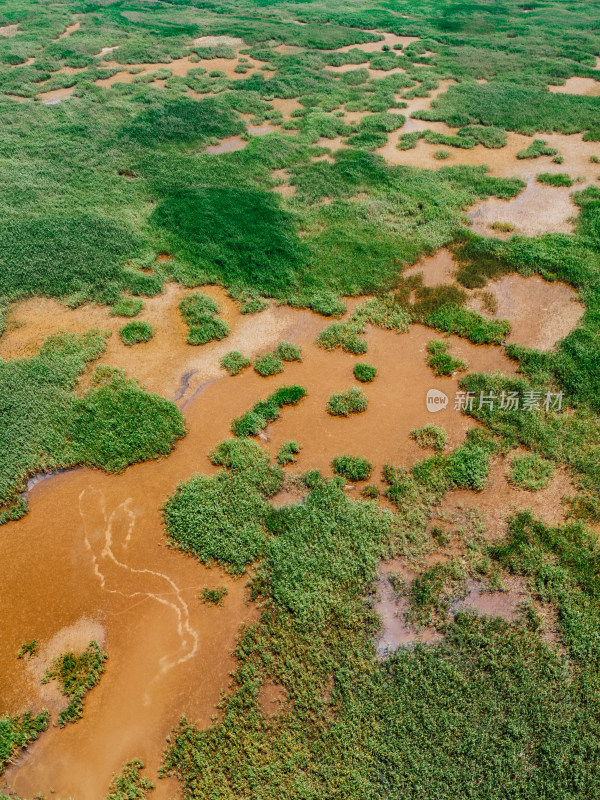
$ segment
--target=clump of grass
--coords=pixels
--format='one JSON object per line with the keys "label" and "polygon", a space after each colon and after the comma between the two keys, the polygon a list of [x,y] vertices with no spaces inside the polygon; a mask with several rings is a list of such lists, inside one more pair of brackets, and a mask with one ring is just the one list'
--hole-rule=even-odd
{"label": "clump of grass", "polygon": [[517,156],[518,159],[531,159],[546,155],[553,156],[557,154],[556,148],[549,146],[545,140],[535,139],[527,148],[518,151]]}
{"label": "clump of grass", "polygon": [[596,164],[600,163],[600,157],[596,155],[591,155],[590,158],[590,163]]}
{"label": "clump of grass", "polygon": [[38,650],[38,642],[36,638],[30,642],[24,643],[21,646],[17,655],[17,659],[22,659],[26,656],[29,658],[37,656]]}
{"label": "clump of grass", "polygon": [[355,364],[353,371],[354,377],[359,381],[365,383],[373,381],[377,373],[377,369],[373,366],[367,363],[362,362]]}
{"label": "clump of grass", "polygon": [[38,715],[34,715],[28,711],[23,714],[0,716],[0,775],[6,766],[13,758],[19,750],[24,749],[33,741],[48,727],[50,714],[45,710]]}
{"label": "clump of grass", "polygon": [[56,679],[63,694],[70,700],[66,709],[60,712],[59,723],[61,727],[80,718],[83,713],[85,695],[98,683],[105,669],[104,664],[108,655],[102,650],[97,642],[92,641],[84,651],[78,655],[72,652],[68,652],[59,656],[48,669],[42,678],[42,683],[47,683],[52,680]]}
{"label": "clump of grass", "polygon": [[268,423],[278,418],[281,408],[288,405],[295,405],[306,395],[306,391],[303,387],[295,385],[281,387],[266,399],[255,404],[253,408],[242,416],[232,421],[231,429],[235,436],[244,437],[256,435],[265,428]]}
{"label": "clump of grass", "polygon": [[329,399],[326,407],[329,414],[333,416],[348,416],[354,413],[360,413],[366,410],[368,403],[368,398],[360,389],[352,388],[342,392],[332,394]]}
{"label": "clump of grass", "polygon": [[462,360],[452,357],[448,351],[449,347],[445,341],[441,340],[430,340],[427,345],[427,362],[437,376],[450,376],[457,371],[463,371],[468,368],[468,364]]}
{"label": "clump of grass", "polygon": [[216,340],[221,340],[229,334],[229,326],[217,316],[220,310],[219,304],[208,296],[200,293],[196,293],[183,298],[180,302],[179,308],[183,318],[189,328],[187,342],[193,345],[201,345]]}
{"label": "clump of grass", "polygon": [[119,775],[115,775],[112,780],[105,800],[144,800],[148,792],[154,790],[154,784],[148,779],[140,774],[145,764],[139,759],[135,759],[125,763]]}
{"label": "clump of grass", "polygon": [[439,149],[434,152],[433,156],[438,160],[445,160],[449,158],[451,154],[448,150]]}
{"label": "clump of grass", "polygon": [[345,455],[333,458],[331,463],[333,471],[337,474],[352,482],[368,480],[371,475],[372,469],[372,464],[367,460],[357,456]]}
{"label": "clump of grass", "polygon": [[500,232],[508,233],[514,231],[514,225],[511,223],[498,221],[495,221],[489,224],[490,229]]}
{"label": "clump of grass", "polygon": [[280,359],[286,362],[291,362],[295,361],[300,362],[302,361],[302,352],[301,347],[289,342],[282,341],[278,345],[275,352]]}
{"label": "clump of grass", "polygon": [[252,364],[251,360],[246,357],[239,351],[230,351],[221,358],[220,365],[230,373],[230,375],[235,376]]}
{"label": "clump of grass", "polygon": [[573,185],[573,181],[569,175],[565,173],[539,173],[536,177],[537,182],[558,187],[569,187]]}
{"label": "clump of grass", "polygon": [[453,333],[468,339],[475,344],[501,344],[510,332],[511,326],[507,320],[488,319],[469,309],[455,306],[442,306],[425,317],[425,321],[429,326],[448,333]]}
{"label": "clump of grass", "polygon": [[144,303],[141,299],[133,297],[122,296],[113,306],[110,312],[112,316],[136,317],[144,307]]}
{"label": "clump of grass", "polygon": [[365,339],[359,336],[355,326],[348,323],[333,323],[321,332],[317,339],[317,344],[324,349],[329,350],[340,348],[347,352],[357,355],[361,355],[367,352],[367,343]]}
{"label": "clump of grass", "polygon": [[277,461],[281,466],[297,462],[297,455],[300,453],[301,447],[295,440],[290,440],[283,443],[278,452]]}
{"label": "clump of grass", "polygon": [[559,155],[557,155],[552,158],[552,162],[558,164],[562,164],[564,160],[563,156]]}
{"label": "clump of grass", "polygon": [[412,429],[410,433],[410,438],[417,442],[420,447],[427,448],[432,448],[437,451],[441,451],[446,447],[447,441],[447,432],[443,429],[434,425],[428,425],[423,427]]}
{"label": "clump of grass", "polygon": [[476,295],[482,303],[483,307],[488,313],[495,314],[498,309],[498,301],[496,296],[493,292],[489,291],[479,291]]}
{"label": "clump of grass", "polygon": [[212,588],[204,587],[200,593],[199,597],[203,603],[218,606],[223,606],[223,601],[228,592],[227,587],[218,587]]}
{"label": "clump of grass", "polygon": [[253,366],[255,371],[261,376],[265,377],[277,374],[283,371],[284,367],[282,359],[274,353],[268,353],[256,359]]}
{"label": "clump of grass", "polygon": [[150,341],[154,335],[155,331],[153,326],[147,322],[143,321],[132,321],[121,328],[119,334],[121,339],[125,345],[130,346],[136,344]]}
{"label": "clump of grass", "polygon": [[378,486],[374,484],[370,484],[363,487],[361,491],[361,496],[367,499],[376,499],[380,496],[380,491]]}
{"label": "clump of grass", "polygon": [[530,491],[538,491],[547,487],[551,480],[554,470],[553,464],[545,459],[534,453],[525,454],[514,457],[508,477],[510,482],[523,489]]}

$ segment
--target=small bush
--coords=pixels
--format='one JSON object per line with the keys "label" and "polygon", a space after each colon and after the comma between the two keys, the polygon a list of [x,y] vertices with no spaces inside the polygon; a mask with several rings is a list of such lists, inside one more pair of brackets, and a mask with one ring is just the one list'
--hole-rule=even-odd
{"label": "small bush", "polygon": [[367,499],[378,499],[380,492],[379,487],[374,484],[370,484],[363,487],[361,491],[361,495]]}
{"label": "small bush", "polygon": [[352,482],[367,480],[370,476],[372,471],[372,464],[367,460],[357,456],[343,455],[333,459],[331,463],[334,472],[339,475]]}
{"label": "small bush", "polygon": [[340,348],[347,352],[357,355],[361,355],[367,352],[367,341],[358,335],[356,328],[349,323],[338,323],[332,324],[321,332],[317,339],[317,344],[324,349],[329,350]]}
{"label": "small bush", "polygon": [[355,378],[361,382],[365,383],[373,381],[376,376],[377,372],[376,368],[369,364],[363,362],[361,363],[357,363],[354,367],[353,373]]}
{"label": "small bush", "polygon": [[428,425],[423,427],[411,430],[410,434],[410,438],[417,442],[420,447],[427,448],[432,448],[438,451],[443,450],[447,443],[447,434],[445,430],[439,427],[432,425]]}
{"label": "small bush", "polygon": [[510,223],[504,222],[496,221],[489,224],[490,229],[500,232],[508,233],[514,231],[514,225]]}
{"label": "small bush", "polygon": [[121,297],[114,305],[111,310],[110,315],[115,316],[134,317],[143,309],[144,305],[143,301],[141,299],[132,297]]}
{"label": "small bush", "polygon": [[273,353],[270,353],[257,358],[254,363],[254,369],[260,376],[265,377],[277,374],[282,372],[284,367],[282,359],[277,355]]}
{"label": "small bush", "polygon": [[536,178],[537,182],[558,187],[569,187],[573,185],[573,181],[567,173],[539,173]]}
{"label": "small bush", "polygon": [[99,681],[105,669],[104,663],[108,656],[100,647],[97,642],[92,641],[84,651],[78,655],[72,652],[67,652],[59,656],[47,670],[42,678],[42,683],[47,683],[54,679],[58,681],[61,691],[70,700],[67,708],[59,713],[59,724],[61,728],[69,722],[74,722],[82,716],[85,696]]}
{"label": "small bush", "polygon": [[327,405],[327,412],[334,416],[348,416],[352,413],[360,413],[366,410],[368,403],[368,398],[362,391],[356,388],[352,388],[340,393],[335,393],[330,396]]}
{"label": "small bush", "polygon": [[554,466],[548,461],[534,453],[515,456],[512,462],[511,469],[508,476],[510,482],[523,489],[530,491],[538,491],[548,486],[554,472]]}
{"label": "small bush", "polygon": [[119,335],[124,344],[128,346],[149,341],[154,335],[154,327],[148,323],[143,321],[132,321],[121,328]]}
{"label": "small bush", "polygon": [[448,351],[448,344],[441,340],[430,340],[427,345],[427,362],[437,376],[450,376],[455,372],[460,370],[462,371],[468,369],[468,364],[462,360],[453,358]]}
{"label": "small bush", "polygon": [[225,587],[220,587],[212,588],[204,587],[199,595],[199,597],[203,603],[211,605],[222,606],[224,597],[228,594],[228,589]]}
{"label": "small bush", "polygon": [[148,779],[141,775],[141,771],[145,765],[139,758],[125,763],[120,773],[113,778],[110,785],[108,794],[104,800],[144,800],[148,792],[154,790],[154,784]]}
{"label": "small bush", "polygon": [[300,452],[301,448],[299,444],[293,440],[282,443],[277,456],[277,461],[281,466],[288,464],[297,462],[297,456]]}
{"label": "small bush", "polygon": [[518,151],[517,156],[518,159],[526,159],[537,158],[544,155],[549,155],[553,156],[557,154],[557,150],[555,148],[548,146],[544,140],[535,139],[526,149]]}
{"label": "small bush", "polygon": [[230,351],[221,358],[220,365],[230,373],[230,375],[235,376],[245,369],[250,366],[252,362],[239,351]]}
{"label": "small bush", "polygon": [[445,160],[449,158],[451,154],[450,151],[440,149],[436,151],[435,150],[434,157],[435,158],[439,160]]}
{"label": "small bush", "polygon": [[268,423],[278,418],[280,409],[284,406],[297,404],[306,395],[306,391],[302,386],[293,385],[281,387],[264,401],[260,401],[250,410],[240,417],[233,420],[231,427],[232,431],[236,437],[246,437],[256,435],[265,428]]}
{"label": "small bush", "polygon": [[229,333],[229,327],[224,321],[218,318],[212,318],[198,325],[195,325],[189,328],[187,343],[193,345],[202,345],[212,341],[220,340],[226,337]]}
{"label": "small bush", "polygon": [[17,659],[21,659],[27,656],[30,658],[36,656],[38,652],[38,641],[34,639],[31,642],[23,643],[17,655]]}
{"label": "small bush", "polygon": [[302,351],[300,346],[287,342],[280,342],[276,349],[275,353],[280,359],[286,362],[291,362],[295,361],[302,362]]}

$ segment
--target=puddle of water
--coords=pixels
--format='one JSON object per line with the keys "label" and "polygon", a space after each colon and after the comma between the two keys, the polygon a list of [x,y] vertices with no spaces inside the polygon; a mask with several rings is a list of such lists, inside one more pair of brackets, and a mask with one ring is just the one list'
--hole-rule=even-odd
{"label": "puddle of water", "polygon": [[75,87],[68,88],[62,88],[43,93],[38,96],[38,100],[45,105],[53,105],[58,104],[72,95]]}
{"label": "puddle of water", "polygon": [[519,275],[508,275],[497,281],[489,282],[484,290],[493,294],[497,302],[497,310],[493,315],[489,314],[475,298],[471,304],[478,311],[489,316],[507,319],[511,322],[512,330],[507,341],[544,351],[551,349],[572,330],[576,327],[585,310],[576,293],[571,287],[558,281],[550,283],[537,276],[527,278]]}
{"label": "puddle of water", "polygon": [[442,636],[432,627],[427,627],[420,630],[407,623],[406,616],[409,606],[407,598],[396,594],[389,580],[391,574],[398,575],[407,582],[414,580],[415,574],[406,569],[400,561],[381,562],[375,586],[376,594],[374,609],[381,619],[381,630],[376,643],[378,658],[383,659],[400,647],[410,647],[419,643],[424,644],[433,644],[441,640]]}
{"label": "puddle of water", "polygon": [[[182,77],[186,75],[190,70],[201,67],[209,72],[217,70],[224,73],[228,79],[235,80],[244,78],[251,74],[251,70],[245,74],[238,73],[234,71],[238,63],[237,59],[229,59],[217,58],[198,61],[191,61],[189,55],[169,62],[144,63],[123,65],[116,62],[103,62],[102,67],[120,69],[117,73],[107,78],[98,79],[95,84],[105,87],[109,87],[118,82],[125,83],[130,83],[137,77],[161,69],[167,69],[171,71],[172,75]],[[128,71],[135,67],[141,70],[133,74]],[[257,67],[255,63],[250,62],[249,66],[252,68]]]}
{"label": "puddle of water", "polygon": [[414,42],[419,40],[420,37],[406,36],[399,36],[392,33],[363,29],[367,33],[380,34],[383,38],[378,41],[344,46],[336,49],[336,52],[346,52],[352,49],[359,49],[368,52],[376,52],[381,51],[383,46],[386,45],[391,48],[398,44],[404,47]]}
{"label": "puddle of water", "polygon": [[73,23],[67,27],[63,33],[59,35],[56,41],[65,38],[69,36],[76,31],[80,29],[81,24],[78,20],[77,22]]}
{"label": "puddle of water", "polygon": [[509,483],[506,478],[510,463],[503,459],[499,459],[492,464],[486,488],[481,493],[460,489],[453,490],[446,495],[440,506],[440,517],[452,516],[459,509],[478,509],[484,514],[486,525],[486,536],[492,540],[502,538],[507,533],[506,518],[514,513],[529,509],[535,517],[548,525],[564,524],[564,509],[561,501],[564,496],[574,496],[575,490],[566,471],[557,469],[547,488],[536,492],[529,492]]}
{"label": "puddle of water", "polygon": [[[137,465],[114,477],[92,469],[73,470],[34,485],[30,492],[30,513],[19,522],[7,524],[0,539],[0,603],[7,613],[0,635],[0,708],[10,712],[44,706],[40,685],[16,654],[22,642],[36,638],[44,644],[85,620],[104,630],[109,660],[100,684],[89,694],[83,719],[73,726],[48,730],[6,775],[9,785],[22,796],[51,792],[91,800],[103,796],[111,776],[127,759],[142,757],[151,780],[155,779],[166,737],[183,712],[201,726],[208,726],[233,665],[232,651],[239,626],[257,613],[245,601],[244,579],[234,581],[217,569],[207,570],[194,559],[165,547],[159,507],[179,482],[197,471],[213,472],[206,454],[229,433],[230,421],[283,384],[300,383],[309,393],[298,407],[286,410],[261,442],[274,457],[283,441],[295,438],[303,446],[297,471],[318,467],[328,474],[331,457],[351,450],[370,459],[378,470],[385,462],[411,464],[424,454],[408,437],[409,429],[432,421],[424,402],[426,388],[437,386],[453,393],[457,385],[453,379],[434,379],[425,364],[425,345],[433,333],[417,325],[405,336],[376,329],[368,331],[369,351],[366,359],[379,369],[379,377],[365,389],[371,402],[367,411],[353,419],[334,419],[324,411],[329,394],[356,384],[351,374],[356,358],[342,352],[328,353],[316,347],[313,340],[328,321],[309,312],[274,306],[258,315],[242,317],[220,288],[202,289],[219,299],[232,332],[226,340],[197,348],[188,345],[176,305],[186,291],[170,284],[163,296],[147,299],[142,317],[157,325],[157,336],[143,348],[124,348],[117,336],[111,337],[105,362],[125,369],[168,397],[181,390],[181,373],[188,388],[180,397],[194,396],[185,406],[188,433],[168,458]],[[51,300],[33,299],[19,305],[13,315],[26,324],[10,329],[0,341],[3,356],[34,351],[49,332],[59,329],[86,330],[95,325],[116,330],[125,322],[92,305],[70,311]],[[231,379],[217,365],[223,353],[235,348],[251,356],[270,349],[282,338],[303,345],[304,362],[287,364],[284,374],[265,379],[250,370]],[[451,337],[452,351],[480,370],[514,369],[499,348],[475,347]],[[451,410],[438,415],[454,447],[474,422]],[[222,609],[211,608],[196,600],[199,590],[226,584],[229,591]],[[160,780],[154,797],[165,800],[176,792],[176,783]]]}
{"label": "puddle of water", "polygon": [[548,186],[537,182],[534,177],[530,177],[524,190],[514,198],[507,200],[491,197],[478,202],[468,212],[472,230],[484,236],[490,234],[490,225],[495,222],[510,223],[513,227],[515,233],[532,236],[550,232],[565,233],[573,233],[573,223],[571,219],[577,216],[578,210],[571,198],[572,188]]}
{"label": "puddle of water", "polygon": [[219,144],[206,147],[204,152],[210,154],[218,154],[234,152],[245,148],[248,142],[240,136],[234,136],[222,140]]}
{"label": "puddle of water", "polygon": [[528,596],[524,589],[524,584],[522,580],[512,578],[510,587],[507,587],[505,591],[498,591],[490,592],[485,590],[481,583],[471,580],[468,583],[469,594],[463,599],[453,603],[450,609],[450,614],[454,615],[459,612],[469,612],[481,615],[500,617],[509,622],[516,621],[520,615],[520,607]]}
{"label": "puddle of water", "polygon": [[403,276],[408,277],[422,273],[424,286],[435,286],[441,284],[452,283],[454,280],[454,275],[458,267],[451,254],[447,249],[443,248],[434,255],[424,258],[414,266],[404,271]]}
{"label": "puddle of water", "polygon": [[548,87],[550,92],[555,93],[577,94],[591,96],[600,96],[600,83],[593,78],[577,77],[571,77],[566,80],[565,84],[560,86],[552,85]]}

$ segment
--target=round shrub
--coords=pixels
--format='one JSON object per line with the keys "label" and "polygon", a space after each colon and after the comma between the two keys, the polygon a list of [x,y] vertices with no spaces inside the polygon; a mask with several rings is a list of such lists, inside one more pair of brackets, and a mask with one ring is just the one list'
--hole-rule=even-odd
{"label": "round shrub", "polygon": [[340,393],[335,393],[331,395],[327,404],[327,409],[328,413],[334,416],[348,416],[352,413],[360,413],[367,409],[368,402],[368,398],[361,390],[353,388]]}
{"label": "round shrub", "polygon": [[331,463],[334,472],[339,475],[352,482],[367,480],[370,476],[372,471],[372,464],[367,460],[357,456],[343,455],[333,459]]}
{"label": "round shrub", "polygon": [[132,321],[121,328],[119,336],[125,345],[130,346],[135,344],[149,341],[153,336],[155,332],[153,326],[146,322],[142,321]]}
{"label": "round shrub", "polygon": [[254,363],[254,369],[260,376],[265,377],[277,374],[283,372],[283,361],[279,356],[273,353],[270,353],[257,358]]}
{"label": "round shrub", "polygon": [[512,462],[511,469],[508,476],[509,481],[520,488],[530,491],[538,491],[548,486],[554,472],[554,466],[548,461],[535,454],[531,454],[516,455]]}
{"label": "round shrub", "polygon": [[371,382],[376,377],[377,371],[375,367],[369,364],[365,363],[359,363],[354,366],[354,377],[361,382]]}

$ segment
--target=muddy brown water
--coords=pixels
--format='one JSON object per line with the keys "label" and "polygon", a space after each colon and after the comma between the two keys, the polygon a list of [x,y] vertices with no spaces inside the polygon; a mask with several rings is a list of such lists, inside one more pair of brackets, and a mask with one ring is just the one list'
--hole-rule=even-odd
{"label": "muddy brown water", "polygon": [[485,291],[492,293],[497,303],[497,310],[490,315],[477,299],[471,304],[482,314],[507,319],[511,322],[512,330],[506,341],[545,351],[551,349],[572,330],[577,326],[586,309],[575,291],[567,285],[558,281],[549,283],[538,276],[526,277],[519,275],[507,275],[500,280],[486,283]]}
{"label": "muddy brown water", "polygon": [[[52,655],[66,645],[84,647],[89,638],[101,638],[109,655],[105,676],[87,698],[83,720],[62,730],[52,726],[5,775],[6,785],[23,796],[54,790],[57,797],[96,800],[104,794],[112,774],[129,758],[140,757],[147,763],[147,774],[155,780],[166,736],[183,712],[200,725],[209,726],[234,664],[231,655],[240,624],[256,617],[256,610],[246,602],[245,579],[235,580],[165,546],[159,508],[178,483],[197,471],[210,472],[207,452],[229,434],[230,421],[281,385],[297,382],[307,388],[308,396],[297,408],[287,409],[267,430],[262,445],[275,455],[281,443],[294,437],[303,447],[295,472],[317,467],[330,474],[330,458],[348,450],[372,459],[378,471],[385,462],[412,463],[424,454],[407,436],[411,428],[432,421],[423,399],[427,388],[438,385],[451,393],[458,386],[454,379],[434,379],[425,364],[424,349],[431,332],[417,326],[403,336],[373,328],[367,333],[369,352],[365,359],[379,367],[379,377],[367,388],[369,410],[351,419],[333,419],[324,408],[330,394],[357,384],[351,374],[356,358],[339,351],[327,353],[314,346],[314,338],[329,322],[309,312],[281,307],[243,318],[217,288],[204,290],[220,298],[232,332],[227,340],[197,348],[185,344],[185,328],[177,318],[178,289],[169,286],[166,297],[147,301],[142,317],[158,323],[154,341],[127,349],[113,336],[103,361],[121,366],[155,390],[172,397],[186,372],[181,400],[189,432],[168,458],[133,466],[117,477],[82,468],[34,484],[30,492],[30,512],[23,520],[4,526],[0,538],[0,582],[5,619],[0,650],[0,708],[10,712],[49,705],[55,716],[61,701],[37,680]],[[2,356],[34,353],[47,332],[60,328],[88,330],[91,322],[114,329],[122,323],[95,306],[69,310],[49,301],[30,300],[14,312],[20,326],[11,325],[2,340]],[[237,348],[251,356],[271,349],[280,338],[298,342],[304,349],[304,363],[287,365],[284,374],[265,379],[250,370],[234,378],[224,375],[217,362],[224,351]],[[480,369],[513,369],[499,348],[477,348],[452,339],[453,351]],[[230,589],[222,608],[203,605],[196,597],[202,587],[221,585]],[[455,445],[473,422],[450,410],[442,421]],[[30,663],[15,659],[21,643],[35,638],[42,644],[39,661]],[[161,781],[154,796],[162,799],[174,794],[175,784]]]}

